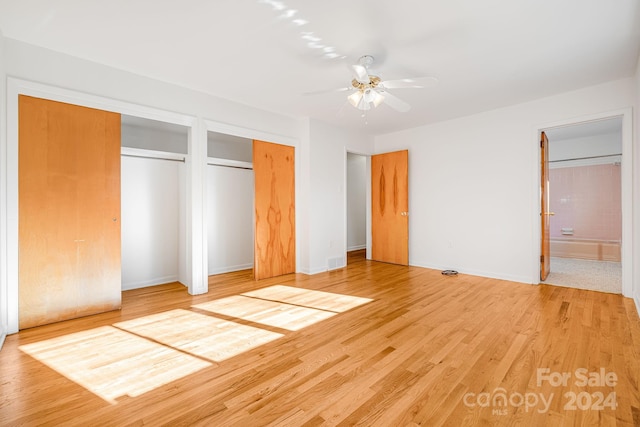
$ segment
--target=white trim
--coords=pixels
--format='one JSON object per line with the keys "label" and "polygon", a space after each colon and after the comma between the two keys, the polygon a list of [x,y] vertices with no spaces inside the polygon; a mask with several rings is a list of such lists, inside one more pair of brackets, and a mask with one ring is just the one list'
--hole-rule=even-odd
{"label": "white trim", "polygon": [[258,140],[297,147],[299,146],[298,140],[289,136],[266,132],[242,127],[207,119],[203,119],[206,130],[223,134],[245,138],[253,140]]}
{"label": "white trim", "polygon": [[208,157],[207,164],[213,166],[222,166],[240,168],[249,169],[253,169],[253,165],[252,162],[248,162],[221,158]]}
{"label": "white trim", "polygon": [[177,282],[179,277],[176,275],[171,275],[169,276],[159,277],[157,278],[143,281],[126,283],[122,283],[122,291],[137,289],[153,286],[170,283]]}
{"label": "white trim", "polygon": [[153,150],[136,148],[130,147],[121,147],[121,155],[135,157],[150,158],[162,160],[168,160],[185,161],[187,156],[186,154],[171,152]]}
{"label": "white trim", "polygon": [[246,263],[248,264],[244,264],[232,266],[228,266],[211,270],[210,272],[209,270],[209,275],[214,275],[232,272],[245,270],[252,269],[253,267],[253,263]]}
{"label": "white trim", "polygon": [[111,112],[175,124],[192,127],[195,121],[195,116],[168,111],[95,95],[91,95],[85,93],[20,79],[13,77],[7,77],[7,103],[9,107],[13,102],[13,98],[20,94],[93,108]]}
{"label": "white trim", "polygon": [[426,264],[410,264],[410,266],[424,268],[437,271],[441,271],[455,269],[461,274],[463,274],[493,279],[520,283],[530,285],[536,285],[539,283],[531,283],[529,278],[525,275],[517,275],[507,274],[475,269],[457,269],[456,266],[448,265],[449,266]]}
{"label": "white trim", "polygon": [[186,191],[187,195],[186,214],[186,225],[187,259],[191,259],[191,264],[187,263],[187,286],[191,295],[203,294],[208,292],[208,250],[206,214],[206,190],[207,132],[202,119],[198,119],[189,132],[188,143],[188,151],[190,155],[186,160]]}
{"label": "white trim", "polygon": [[633,285],[633,211],[632,207],[633,195],[633,174],[634,166],[633,145],[633,112],[631,107],[622,109],[594,114],[537,125],[532,133],[533,142],[532,147],[536,153],[535,171],[533,175],[535,178],[536,198],[534,202],[535,224],[532,228],[535,234],[532,240],[535,245],[532,249],[532,283],[539,283],[541,226],[539,218],[540,208],[539,198],[540,178],[539,162],[540,158],[540,145],[539,140],[540,132],[546,129],[572,125],[615,117],[622,117],[622,154],[621,175],[622,209],[622,242],[621,249],[622,271],[622,295],[626,297],[632,297]]}
{"label": "white trim", "polygon": [[[10,77],[7,80],[7,154],[6,158],[7,184],[6,194],[1,194],[3,205],[7,207],[6,226],[7,249],[6,254],[7,277],[6,282],[1,282],[0,286],[5,287],[7,298],[8,333],[17,333],[19,328],[18,309],[18,146],[18,95],[25,95],[113,112],[186,126],[190,128],[190,135],[198,120],[192,116],[139,105],[38,83]],[[193,266],[199,261],[193,258],[194,253],[202,257],[201,251],[193,251],[187,250],[186,263],[193,271],[206,271]],[[194,202],[191,198],[187,197],[187,208]],[[200,278],[199,283],[207,283],[206,276]],[[206,133],[200,144],[206,146]],[[187,234],[192,234],[187,227]],[[187,161],[187,170],[190,167]]]}

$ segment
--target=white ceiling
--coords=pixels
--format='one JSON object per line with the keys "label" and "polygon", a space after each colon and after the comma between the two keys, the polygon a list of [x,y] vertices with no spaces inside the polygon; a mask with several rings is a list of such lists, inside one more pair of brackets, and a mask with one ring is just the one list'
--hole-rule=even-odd
{"label": "white ceiling", "polygon": [[[640,3],[636,0],[327,0],[319,1],[277,0],[0,0],[0,29],[5,36],[264,109],[294,116],[310,116],[339,126],[373,134],[381,134],[526,101],[634,75],[640,44]],[[378,73],[385,79],[427,76],[437,77],[439,85],[425,89],[397,89],[394,94],[412,105],[411,112],[399,113],[383,104],[362,118],[360,112],[346,103],[346,94],[337,92],[314,95],[304,93],[348,86],[352,77],[348,66],[364,53],[375,56]],[[338,58],[327,58],[327,52]]]}

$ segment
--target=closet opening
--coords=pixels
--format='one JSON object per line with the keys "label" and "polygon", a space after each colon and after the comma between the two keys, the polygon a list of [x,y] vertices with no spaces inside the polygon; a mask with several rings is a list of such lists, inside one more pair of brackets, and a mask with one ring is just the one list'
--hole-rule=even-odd
{"label": "closet opening", "polygon": [[207,208],[206,222],[207,228],[208,256],[207,264],[209,276],[238,271],[246,271],[253,275],[254,257],[254,193],[253,152],[253,140],[246,138],[216,132],[208,131],[207,136],[206,204]]}
{"label": "closet opening", "polygon": [[125,115],[121,117],[121,201],[122,291],[180,281],[181,274],[186,268],[186,225],[185,211],[186,201],[185,158],[188,152],[188,142],[189,128],[185,126]]}

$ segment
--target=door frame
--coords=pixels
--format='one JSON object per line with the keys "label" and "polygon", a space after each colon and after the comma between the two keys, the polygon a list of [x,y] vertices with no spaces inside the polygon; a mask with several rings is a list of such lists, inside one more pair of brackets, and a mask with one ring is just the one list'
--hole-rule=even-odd
{"label": "door frame", "polygon": [[541,178],[540,163],[540,133],[551,128],[562,127],[618,117],[622,117],[622,158],[621,171],[622,237],[621,250],[622,272],[622,295],[626,297],[633,297],[633,242],[634,238],[632,225],[633,219],[632,203],[633,199],[633,174],[635,166],[633,152],[633,117],[631,108],[627,108],[546,123],[540,124],[535,127],[535,145],[531,144],[535,149],[535,191],[534,213],[533,218],[534,223],[533,228],[535,235],[533,241],[534,247],[532,252],[534,256],[532,262],[532,283],[539,284],[541,247],[540,198],[540,182]]}
{"label": "door frame", "polygon": [[[295,231],[296,235],[295,250],[296,261],[295,262],[295,268],[296,272],[301,271],[301,248],[300,239],[302,227],[301,222],[298,218],[298,209],[301,198],[300,171],[301,166],[300,147],[297,139],[282,135],[270,133],[228,124],[207,119],[203,119],[203,124],[205,140],[204,155],[207,160],[207,134],[209,131],[243,138],[253,140],[267,141],[277,144],[290,146],[294,147],[294,166],[295,188],[296,212]],[[205,246],[205,261],[205,274],[208,268],[208,252]],[[208,206],[205,202],[204,211],[204,218],[208,218]],[[207,239],[203,242],[207,247]],[[207,235],[207,229],[203,230]],[[254,217],[255,215],[255,205],[254,207]]]}
{"label": "door frame", "polygon": [[364,153],[344,148],[344,182],[343,186],[344,190],[344,216],[343,220],[345,257],[345,265],[346,265],[348,246],[348,190],[348,154],[358,155],[364,157],[366,161],[366,168],[365,172],[366,176],[365,183],[365,202],[366,222],[365,226],[366,242],[366,254],[365,256],[367,260],[371,260],[372,243],[371,220],[371,158],[372,154]]}

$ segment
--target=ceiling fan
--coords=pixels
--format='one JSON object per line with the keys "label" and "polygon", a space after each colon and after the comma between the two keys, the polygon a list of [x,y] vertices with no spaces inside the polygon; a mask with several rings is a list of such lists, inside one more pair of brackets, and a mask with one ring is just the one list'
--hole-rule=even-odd
{"label": "ceiling fan", "polygon": [[376,107],[383,103],[400,112],[406,112],[410,110],[411,106],[407,103],[389,92],[389,89],[414,88],[417,89],[435,85],[439,81],[435,78],[431,77],[410,78],[393,80],[384,80],[379,76],[372,73],[370,69],[374,61],[373,55],[364,55],[359,58],[358,63],[351,66],[353,75],[351,86],[341,90],[353,91],[347,98],[350,104],[359,110],[366,111]]}

